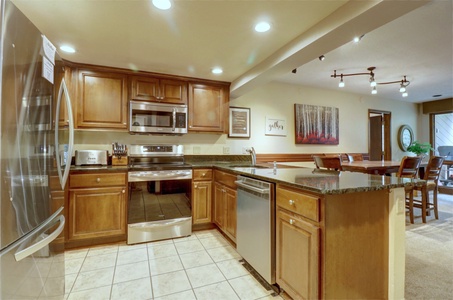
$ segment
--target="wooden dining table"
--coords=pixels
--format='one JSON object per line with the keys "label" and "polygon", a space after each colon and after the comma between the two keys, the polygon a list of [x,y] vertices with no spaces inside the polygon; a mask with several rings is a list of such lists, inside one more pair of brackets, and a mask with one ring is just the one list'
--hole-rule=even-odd
{"label": "wooden dining table", "polygon": [[342,167],[343,171],[359,172],[369,174],[382,175],[394,173],[397,173],[400,165],[401,161],[373,161],[366,160],[362,161],[342,162]]}

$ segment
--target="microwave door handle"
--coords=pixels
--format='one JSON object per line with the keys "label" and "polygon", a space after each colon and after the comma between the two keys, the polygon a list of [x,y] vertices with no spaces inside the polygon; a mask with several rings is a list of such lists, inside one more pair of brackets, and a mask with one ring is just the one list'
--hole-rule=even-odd
{"label": "microwave door handle", "polygon": [[176,108],[173,108],[173,114],[172,112],[173,118],[173,123],[172,130],[174,133],[176,126]]}

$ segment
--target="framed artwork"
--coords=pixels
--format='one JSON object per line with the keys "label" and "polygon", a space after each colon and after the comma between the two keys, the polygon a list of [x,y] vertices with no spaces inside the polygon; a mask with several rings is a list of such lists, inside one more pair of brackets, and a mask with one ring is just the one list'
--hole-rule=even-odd
{"label": "framed artwork", "polygon": [[250,108],[234,107],[229,107],[229,132],[227,136],[237,138],[250,138]]}
{"label": "framed artwork", "polygon": [[286,119],[267,117],[266,115],[265,126],[265,135],[286,136],[287,134]]}
{"label": "framed artwork", "polygon": [[329,107],[301,104],[295,104],[295,144],[314,144],[337,145],[339,144],[339,109],[334,107]]}

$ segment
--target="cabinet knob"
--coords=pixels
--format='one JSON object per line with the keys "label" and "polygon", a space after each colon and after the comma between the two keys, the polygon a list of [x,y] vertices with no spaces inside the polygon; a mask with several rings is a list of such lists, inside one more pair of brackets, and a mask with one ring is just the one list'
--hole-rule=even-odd
{"label": "cabinet knob", "polygon": [[292,226],[295,222],[295,220],[294,219],[290,219],[289,222]]}
{"label": "cabinet knob", "polygon": [[100,178],[97,178],[96,181],[97,182],[99,183],[101,180]]}
{"label": "cabinet knob", "polygon": [[125,192],[124,188],[122,191],[123,195]]}
{"label": "cabinet knob", "polygon": [[207,175],[204,173],[202,173],[202,177],[205,177]]}
{"label": "cabinet knob", "polygon": [[295,201],[294,203],[294,200],[289,200],[289,204],[292,205],[294,205]]}
{"label": "cabinet knob", "polygon": [[198,187],[198,185],[194,185],[194,188],[197,189]]}

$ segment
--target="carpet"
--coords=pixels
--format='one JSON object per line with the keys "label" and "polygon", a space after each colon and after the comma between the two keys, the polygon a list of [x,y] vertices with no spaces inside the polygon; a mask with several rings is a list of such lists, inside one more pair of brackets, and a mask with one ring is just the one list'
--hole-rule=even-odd
{"label": "carpet", "polygon": [[425,224],[421,222],[421,210],[415,210],[415,224],[409,224],[409,217],[406,218],[406,256],[405,299],[431,299],[436,300],[453,299],[453,196],[444,194],[439,194],[438,199],[439,219],[436,220],[432,211]]}

